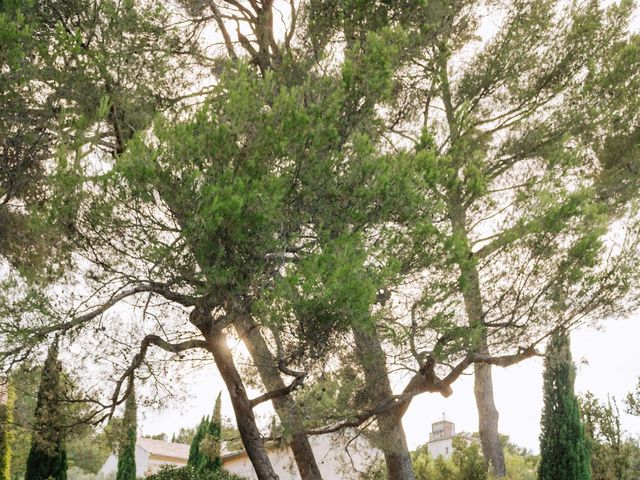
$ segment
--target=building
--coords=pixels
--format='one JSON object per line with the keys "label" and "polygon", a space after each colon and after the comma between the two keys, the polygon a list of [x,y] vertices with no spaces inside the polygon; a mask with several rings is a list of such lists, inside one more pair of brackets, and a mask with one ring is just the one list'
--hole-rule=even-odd
{"label": "building", "polygon": [[[381,457],[381,452],[373,447],[368,441],[361,436],[349,435],[349,431],[309,437],[310,442],[323,478],[333,479],[356,480],[370,465]],[[156,472],[163,466],[183,466],[187,464],[190,446],[185,444],[180,444],[145,438],[138,438],[136,445],[136,477],[144,477]],[[288,447],[280,448],[268,448],[268,455],[275,470],[281,480],[299,480],[300,476],[291,451]],[[222,454],[223,469],[250,480],[258,479],[246,451],[242,450]],[[115,476],[117,469],[117,456],[112,454],[98,473],[98,478],[108,479]]]}
{"label": "building", "polygon": [[453,442],[454,438],[462,438],[469,443],[476,441],[470,434],[462,433],[456,434],[455,429],[455,425],[453,422],[446,420],[443,416],[442,420],[432,423],[432,430],[429,435],[429,441],[427,444],[428,451],[431,457],[435,458],[442,455],[445,458],[450,458],[453,452]]}
{"label": "building", "polygon": [[[382,458],[382,453],[363,437],[354,435],[351,431],[314,436],[308,438],[323,479],[357,480],[374,462]],[[300,476],[291,449],[286,448],[272,448],[268,450],[268,455],[275,470],[281,480],[299,480]],[[223,468],[232,473],[251,480],[258,479],[248,456],[244,450],[227,454],[223,456]]]}
{"label": "building", "polygon": [[432,430],[429,435],[429,441],[427,445],[428,451],[431,457],[435,458],[441,456],[448,458],[450,457],[453,451],[452,441],[455,436],[455,424],[443,418],[442,420],[432,423]]}
{"label": "building", "polygon": [[[136,442],[135,454],[136,464],[136,477],[144,477],[157,472],[163,466],[186,466],[189,453],[190,445],[181,444],[146,438],[138,438]],[[116,455],[112,453],[98,473],[99,478],[106,478],[115,477],[117,470],[117,464],[118,460]]]}

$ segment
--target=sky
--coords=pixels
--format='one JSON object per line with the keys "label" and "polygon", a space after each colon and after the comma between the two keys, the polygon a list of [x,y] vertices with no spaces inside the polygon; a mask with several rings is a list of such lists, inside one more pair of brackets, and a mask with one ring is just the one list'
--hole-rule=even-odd
{"label": "sky", "polygon": [[[601,323],[599,328],[584,327],[573,332],[571,337],[573,357],[577,366],[576,393],[590,391],[603,401],[611,394],[618,399],[622,410],[622,400],[634,387],[640,374],[640,315],[623,320],[609,320]],[[493,367],[495,397],[500,417],[500,432],[508,435],[513,442],[537,453],[538,449],[539,424],[542,407],[542,359],[534,358],[508,368]],[[177,403],[170,404],[162,410],[147,408],[142,410],[141,427],[145,435],[166,433],[170,436],[182,427],[190,427],[196,425],[203,415],[210,415],[217,391],[222,391],[223,398],[222,409],[223,416],[234,417],[228,396],[213,364],[197,371],[183,389],[188,398]],[[443,414],[456,424],[456,431],[477,432],[477,415],[473,393],[473,378],[468,374],[453,385],[454,394],[445,399],[438,394],[424,394],[416,398],[404,416],[403,422],[410,450],[426,443],[432,422],[440,420]],[[640,418],[622,414],[622,425],[629,435],[640,436]],[[263,424],[268,426],[269,408],[265,405],[257,413]]]}

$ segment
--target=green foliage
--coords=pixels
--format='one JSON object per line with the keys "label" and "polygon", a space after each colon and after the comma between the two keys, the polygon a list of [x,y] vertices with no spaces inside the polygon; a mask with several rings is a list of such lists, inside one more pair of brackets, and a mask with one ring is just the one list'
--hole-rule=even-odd
{"label": "green foliage", "polygon": [[109,447],[103,432],[97,433],[93,426],[85,425],[69,432],[66,444],[68,463],[70,468],[74,467],[90,474],[96,474],[104,464],[112,451]]}
{"label": "green foliage", "polygon": [[201,459],[200,445],[206,434],[209,422],[208,416],[202,417],[202,419],[197,428],[192,440],[189,453],[188,461],[188,465],[196,469],[197,469]]}
{"label": "green foliage", "polygon": [[14,417],[15,427],[13,449],[13,457],[11,463],[11,478],[24,478],[26,467],[27,458],[31,447],[31,430],[34,423],[34,418],[38,388],[42,374],[42,369],[28,363],[23,363],[12,372],[9,378],[16,394],[15,402]]}
{"label": "green foliage", "polygon": [[[504,436],[501,440],[505,450],[506,480],[537,480],[538,465],[540,460],[538,455],[534,455],[526,449],[509,442],[508,437]],[[491,480],[493,479],[490,473]]]}
{"label": "green foliage", "polygon": [[570,480],[591,480],[590,456],[584,429],[580,417],[579,404],[574,392],[575,367],[572,361],[568,333],[561,331],[554,334],[550,339],[545,358],[544,383],[544,407],[542,413],[540,443],[541,458],[538,473],[539,480],[555,480],[559,478]]}
{"label": "green foliage", "polygon": [[624,480],[637,478],[639,471],[632,463],[633,457],[638,455],[638,446],[632,439],[626,438],[622,429],[618,407],[615,398],[609,398],[606,403],[601,403],[592,393],[588,392],[580,398],[581,415],[585,428],[591,456],[592,480],[602,480],[615,479]]}
{"label": "green foliage", "polygon": [[[238,429],[225,419],[222,425],[222,443],[226,446],[226,450],[233,451],[242,449],[242,445]],[[177,434],[172,435],[171,441],[177,443],[187,444],[191,445],[197,431],[197,426],[189,428],[181,427]]]}
{"label": "green foliage", "polygon": [[466,439],[462,437],[455,437],[453,441],[452,463],[457,467],[457,474],[460,479],[471,480],[487,480],[487,475],[485,462],[481,452],[480,445],[475,441],[470,442]]}
{"label": "green foliage", "polygon": [[[334,372],[326,372],[323,376],[296,393],[296,402],[304,417],[305,426],[310,429],[323,425],[324,419],[348,414],[356,409],[364,389],[364,383],[357,370],[347,362],[341,370]],[[280,427],[287,433],[286,424]]]}
{"label": "green foliage", "polygon": [[[13,370],[9,378],[15,393],[13,457],[11,463],[11,478],[23,478],[25,473],[27,458],[31,444],[31,432],[34,428],[36,404],[38,388],[42,373],[42,367],[26,361]],[[94,427],[76,422],[86,415],[86,406],[79,404],[70,404],[64,403],[60,405],[61,411],[61,423],[77,425],[66,430],[66,448],[69,467],[75,466],[87,472],[97,473],[113,450],[103,432],[97,433]],[[74,381],[68,374],[64,374],[65,391],[70,392],[75,390]]]}
{"label": "green foliage", "polygon": [[[299,363],[322,358],[349,328],[378,328],[390,342],[419,359],[431,351],[437,363],[471,351],[507,351],[545,335],[554,323],[571,323],[573,311],[585,316],[599,306],[612,307],[628,285],[627,270],[602,265],[609,258],[603,236],[619,205],[634,194],[632,169],[636,143],[637,41],[624,34],[630,1],[604,10],[597,2],[556,4],[549,0],[504,3],[503,22],[494,38],[475,49],[475,32],[483,10],[472,2],[378,1],[302,1],[300,22],[314,45],[308,50],[304,35],[296,35],[294,50],[275,41],[261,46],[258,59],[240,38],[248,54],[209,64],[208,55],[192,56],[184,22],[173,32],[173,14],[152,2],[124,0],[30,2],[15,0],[1,4],[0,39],[3,43],[0,91],[8,93],[0,145],[14,142],[34,154],[32,163],[10,169],[6,178],[18,178],[21,189],[4,181],[0,195],[15,190],[19,204],[45,206],[37,227],[52,222],[68,236],[82,235],[72,247],[93,266],[84,286],[119,289],[125,271],[126,281],[158,287],[149,297],[195,297],[207,314],[251,314],[258,323],[283,334],[283,357]],[[215,74],[215,88],[177,115],[165,114],[169,96],[185,90],[177,79],[195,76],[198,67]],[[411,325],[375,305],[381,288],[399,291],[418,278],[415,288],[423,291]],[[1,211],[0,248],[10,244],[7,255],[19,257],[24,232],[37,232],[20,209]],[[322,411],[338,413],[357,396],[359,375],[350,373],[335,396],[322,394]],[[193,441],[195,459],[213,423],[204,420]],[[473,477],[476,457],[471,451],[456,468]],[[432,467],[441,478],[454,472],[440,459]],[[23,322],[12,333],[17,345],[25,343]],[[483,322],[495,325],[490,341],[504,344],[488,345]],[[25,178],[43,179],[46,188],[34,188]],[[616,95],[607,94],[607,84],[624,85]],[[43,245],[59,246],[43,235],[35,235]],[[469,61],[455,62],[457,54],[471,54]],[[613,117],[625,111],[621,129]],[[56,173],[48,176],[41,160]]]}
{"label": "green foliage", "polygon": [[0,480],[10,480],[12,452],[14,437],[14,403],[15,397],[13,388],[7,379],[0,385],[0,389],[4,389],[6,397],[4,402],[0,404]]}
{"label": "green foliage", "polygon": [[417,480],[443,480],[447,479],[456,480],[486,480],[487,476],[484,460],[481,453],[479,444],[475,441],[471,441],[462,437],[456,437],[453,441],[453,452],[449,460],[441,456],[434,459],[429,456],[426,445],[412,453],[412,461]]}
{"label": "green foliage", "polygon": [[65,443],[66,430],[61,422],[62,418],[61,400],[63,396],[63,383],[61,378],[62,368],[58,358],[58,342],[56,338],[51,346],[42,370],[42,374],[38,391],[34,428],[31,439],[31,446],[26,464],[25,480],[66,480],[67,462]]}
{"label": "green foliage", "polygon": [[[411,211],[402,199],[405,192],[411,192],[413,157],[394,158],[376,153],[376,138],[362,118],[344,125],[346,87],[339,76],[307,77],[301,85],[281,86],[273,74],[259,75],[245,64],[227,65],[213,93],[191,119],[173,123],[160,119],[155,126],[153,142],[141,136],[133,141],[103,184],[105,195],[96,196],[93,208],[96,218],[91,221],[108,235],[118,228],[125,209],[147,221],[143,213],[160,198],[168,207],[180,228],[178,243],[186,248],[175,248],[145,232],[142,244],[135,237],[140,233],[127,228],[122,239],[135,241],[140,255],[158,265],[157,270],[172,276],[182,272],[187,280],[199,271],[196,290],[206,292],[214,303],[256,291],[257,286],[267,285],[247,306],[256,317],[270,325],[291,325],[299,342],[307,344],[307,351],[319,354],[330,346],[333,336],[345,332],[351,324],[370,322],[377,289],[396,275],[400,265],[383,251],[393,235],[392,229],[371,231],[370,226],[385,218]],[[379,238],[373,253],[368,240],[374,233]],[[115,203],[125,208],[115,213],[108,206]],[[371,252],[377,261],[369,261]]]}
{"label": "green foliage", "polygon": [[206,432],[199,446],[199,461],[196,467],[198,471],[203,473],[220,470],[222,464],[221,455],[221,441],[222,429],[221,406],[221,394],[219,393],[216,400],[212,417],[207,426]]}
{"label": "green foliage", "polygon": [[242,480],[242,477],[232,474],[221,469],[220,470],[203,473],[198,471],[195,467],[188,465],[187,466],[178,468],[174,467],[164,467],[157,473],[147,477],[150,480]]}
{"label": "green foliage", "polygon": [[638,383],[635,390],[627,395],[625,400],[627,413],[638,416],[640,416],[640,377]]}
{"label": "green foliage", "polygon": [[184,62],[168,52],[186,46],[190,42],[180,39],[169,25],[170,12],[158,4],[149,5],[131,0],[122,1],[56,0],[41,2],[26,0],[11,0],[0,3],[0,43],[3,47],[0,56],[0,90],[2,97],[0,116],[0,254],[27,279],[34,281],[54,281],[71,265],[69,255],[79,237],[75,221],[78,205],[83,200],[81,180],[87,172],[82,171],[88,149],[107,139],[113,139],[119,152],[135,131],[145,129],[158,111],[172,105],[169,97],[186,84],[174,71]]}
{"label": "green foliage", "polygon": [[96,475],[92,472],[88,472],[76,466],[70,466],[67,472],[67,480],[96,480]]}
{"label": "green foliage", "polygon": [[[487,474],[484,460],[478,442],[464,437],[458,436],[453,439],[453,452],[450,458],[446,459],[441,455],[434,459],[430,456],[426,445],[420,447],[411,453],[413,469],[417,480],[487,480]],[[383,465],[377,465],[368,473],[366,478],[373,478],[382,480],[386,478],[385,470]]]}
{"label": "green foliage", "polygon": [[198,427],[192,441],[189,454],[188,465],[192,467],[198,473],[205,475],[211,472],[216,472],[220,470],[222,465],[221,455],[222,435],[221,400],[221,393],[216,398],[212,418],[204,417]]}
{"label": "green foliage", "polygon": [[124,435],[118,449],[118,459],[116,480],[136,480],[136,461],[135,457],[137,434],[137,406],[134,385],[132,384],[125,405],[124,417],[122,426]]}
{"label": "green foliage", "polygon": [[197,427],[193,428],[185,427],[181,427],[177,434],[173,434],[171,438],[171,442],[178,443],[187,444],[191,445],[191,444],[196,433]]}

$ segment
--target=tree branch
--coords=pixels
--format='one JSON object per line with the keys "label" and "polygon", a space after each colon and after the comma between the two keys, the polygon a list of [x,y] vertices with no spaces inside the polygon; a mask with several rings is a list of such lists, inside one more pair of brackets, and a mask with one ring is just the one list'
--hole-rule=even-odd
{"label": "tree branch", "polygon": [[279,389],[268,392],[255,398],[250,400],[250,404],[252,408],[260,404],[276,398],[284,396],[289,394],[296,390],[299,387],[303,386],[304,380],[306,376],[306,373],[302,373],[301,375],[297,376],[289,385]]}

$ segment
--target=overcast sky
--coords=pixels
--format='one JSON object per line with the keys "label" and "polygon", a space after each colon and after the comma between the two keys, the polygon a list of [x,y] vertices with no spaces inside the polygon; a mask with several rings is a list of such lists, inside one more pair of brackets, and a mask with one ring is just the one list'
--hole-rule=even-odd
{"label": "overcast sky", "polygon": [[[607,395],[614,395],[620,402],[635,385],[640,374],[640,316],[631,319],[602,322],[600,330],[593,328],[583,328],[572,333],[572,348],[574,360],[578,367],[576,383],[576,392],[592,391],[600,399],[606,400]],[[542,359],[532,359],[507,369],[494,367],[495,396],[500,416],[500,431],[510,437],[513,442],[538,452],[539,423],[542,406]],[[223,416],[233,417],[233,411],[227,394],[213,364],[207,368],[199,370],[184,388],[191,397],[179,404],[174,404],[161,411],[149,409],[143,410],[142,429],[143,434],[166,433],[170,436],[181,428],[194,426],[203,415],[211,413],[215,396],[221,389],[223,393]],[[427,441],[431,423],[440,419],[443,413],[456,424],[457,431],[477,432],[477,415],[473,393],[473,381],[470,375],[455,382],[453,395],[446,399],[436,394],[423,394],[415,399],[404,417],[404,425],[411,450]],[[640,436],[640,418],[623,415],[622,426],[630,435]],[[264,407],[260,412],[263,425],[267,425],[268,410]]]}

